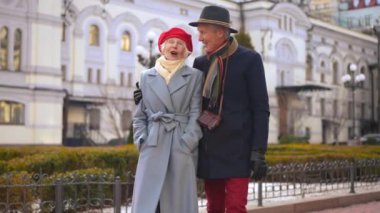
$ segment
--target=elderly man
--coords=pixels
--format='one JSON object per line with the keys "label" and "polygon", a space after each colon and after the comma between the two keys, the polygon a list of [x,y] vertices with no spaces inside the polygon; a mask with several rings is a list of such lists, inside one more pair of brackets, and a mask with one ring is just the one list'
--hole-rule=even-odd
{"label": "elderly man", "polygon": [[[206,77],[203,87],[202,114],[198,120],[203,127],[203,137],[199,144],[198,177],[204,179],[207,202],[207,212],[212,213],[236,213],[247,212],[246,208],[249,179],[252,174],[253,180],[261,180],[266,174],[267,168],[265,157],[267,146],[269,119],[269,106],[264,69],[260,55],[255,51],[239,46],[234,38],[229,35],[238,31],[230,27],[230,16],[227,9],[216,6],[208,6],[203,9],[198,21],[188,24],[198,28],[199,34],[199,41],[203,43],[207,54],[195,59],[193,67],[203,71]],[[135,103],[140,101],[142,93],[138,90],[134,94]]]}
{"label": "elderly man", "polygon": [[257,52],[239,46],[234,38],[229,35],[238,31],[230,27],[230,17],[227,9],[216,6],[208,6],[203,9],[198,21],[189,23],[190,26],[198,27],[199,35],[199,41],[203,43],[207,54],[195,59],[193,67],[205,72],[205,80],[202,94],[203,98],[202,109],[221,117],[220,125],[215,128],[207,128],[207,124],[203,129],[203,137],[199,144],[198,177],[204,179],[207,202],[207,209],[209,213],[228,213],[247,212],[246,208],[249,179],[252,171],[252,179],[259,180],[265,176],[267,168],[265,160],[265,154],[267,147],[269,115],[269,107],[265,76],[261,57]]}

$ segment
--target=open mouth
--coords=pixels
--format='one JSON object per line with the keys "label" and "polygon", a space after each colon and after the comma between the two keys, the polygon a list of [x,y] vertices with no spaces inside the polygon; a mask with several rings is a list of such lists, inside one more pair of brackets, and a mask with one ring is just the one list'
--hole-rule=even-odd
{"label": "open mouth", "polygon": [[178,56],[178,52],[176,51],[170,51],[170,54],[173,56]]}

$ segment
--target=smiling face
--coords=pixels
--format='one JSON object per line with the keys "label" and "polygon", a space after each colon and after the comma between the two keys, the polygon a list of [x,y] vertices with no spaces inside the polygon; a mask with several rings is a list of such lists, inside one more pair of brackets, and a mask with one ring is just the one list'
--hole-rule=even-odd
{"label": "smiling face", "polygon": [[165,57],[168,60],[178,60],[186,58],[188,51],[187,51],[185,42],[180,39],[176,38],[169,38],[163,43],[161,48],[161,52]]}
{"label": "smiling face", "polygon": [[198,24],[197,28],[198,28],[199,35],[198,40],[203,43],[206,52],[211,52],[215,50],[221,46],[227,38],[227,33],[225,28],[210,24]]}

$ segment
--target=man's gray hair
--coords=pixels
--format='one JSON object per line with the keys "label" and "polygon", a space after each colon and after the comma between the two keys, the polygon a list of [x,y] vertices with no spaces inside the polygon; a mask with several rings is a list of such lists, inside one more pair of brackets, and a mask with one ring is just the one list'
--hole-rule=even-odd
{"label": "man's gray hair", "polygon": [[225,27],[213,24],[210,24],[209,26],[214,29],[217,30],[221,29],[222,30],[225,32],[225,37],[226,39],[230,37],[230,29],[229,29]]}

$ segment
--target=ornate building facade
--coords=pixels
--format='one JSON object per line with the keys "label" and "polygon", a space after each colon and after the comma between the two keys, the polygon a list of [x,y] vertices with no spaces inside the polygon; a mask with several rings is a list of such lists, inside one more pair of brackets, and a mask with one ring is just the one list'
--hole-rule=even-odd
{"label": "ornate building facade", "polygon": [[[125,138],[129,133],[134,106],[132,94],[141,71],[145,68],[142,64],[158,52],[156,42],[159,34],[170,27],[182,27],[193,35],[194,52],[187,62],[191,65],[194,57],[202,54],[202,46],[197,40],[197,29],[187,26],[188,22],[197,20],[203,7],[215,3],[228,8],[231,12],[233,27],[240,29],[242,12],[244,16],[245,31],[250,35],[254,47],[262,56],[265,68],[271,108],[269,143],[277,143],[280,136],[287,135],[308,136],[311,143],[330,143],[342,141],[370,130],[366,125],[378,122],[378,102],[377,97],[378,71],[370,65],[376,63],[377,54],[376,50],[377,40],[373,37],[343,29],[307,16],[304,10],[291,3],[271,1],[252,1],[244,3],[241,9],[237,3],[225,1],[195,0],[190,1],[178,0],[88,0],[74,1],[0,0],[0,144],[63,144],[70,145],[106,143],[115,138]],[[361,88],[356,90],[357,98],[354,104],[349,92],[340,81],[340,77],[347,72],[347,66],[354,62],[367,77]],[[353,130],[353,118],[357,119]],[[352,108],[357,113],[352,117]]]}

